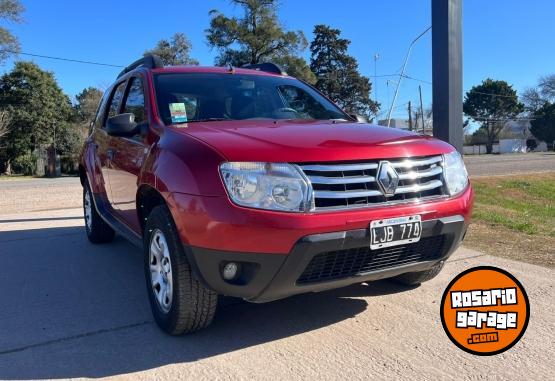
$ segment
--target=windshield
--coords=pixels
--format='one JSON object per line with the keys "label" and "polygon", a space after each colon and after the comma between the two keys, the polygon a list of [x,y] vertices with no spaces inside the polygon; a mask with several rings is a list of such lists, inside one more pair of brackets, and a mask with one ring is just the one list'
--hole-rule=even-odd
{"label": "windshield", "polygon": [[341,119],[347,120],[349,117],[335,105],[309,86],[296,79],[271,76],[209,73],[166,73],[155,75],[154,79],[159,112],[165,125],[180,123],[200,121],[270,119],[305,119],[318,120]]}

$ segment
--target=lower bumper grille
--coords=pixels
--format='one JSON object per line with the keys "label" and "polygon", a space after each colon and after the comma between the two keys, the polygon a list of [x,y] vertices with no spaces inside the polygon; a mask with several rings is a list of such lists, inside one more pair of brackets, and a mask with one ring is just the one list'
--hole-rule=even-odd
{"label": "lower bumper grille", "polygon": [[423,238],[417,243],[375,250],[365,247],[325,252],[315,256],[301,275],[297,281],[297,284],[304,284],[334,280],[362,274],[369,272],[401,266],[403,265],[436,259],[441,257],[443,253],[443,249],[444,237],[442,235]]}

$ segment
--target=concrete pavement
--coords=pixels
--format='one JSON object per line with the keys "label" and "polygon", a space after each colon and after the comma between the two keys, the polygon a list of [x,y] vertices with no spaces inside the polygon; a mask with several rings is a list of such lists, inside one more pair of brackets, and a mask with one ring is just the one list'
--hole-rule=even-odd
{"label": "concrete pavement", "polygon": [[468,155],[463,158],[470,176],[480,176],[521,174],[538,172],[555,171],[555,152],[543,152],[539,153],[528,153],[524,154],[520,153],[497,155]]}
{"label": "concrete pavement", "polygon": [[[57,209],[76,208],[82,206],[82,188],[78,177],[66,177],[55,179],[46,179],[42,178],[18,180],[0,180],[0,214],[14,213]],[[501,175],[549,171],[555,171],[555,153],[539,153],[469,156],[464,157],[470,176]]]}
{"label": "concrete pavement", "polygon": [[[162,333],[152,320],[146,295],[140,251],[120,238],[108,245],[93,246],[85,238],[81,208],[64,210],[0,215],[0,285],[2,292],[0,307],[0,379],[28,379],[117,376],[136,379],[288,379],[471,379],[494,378],[548,380],[555,375],[555,343],[554,270],[489,256],[462,248],[450,259],[441,275],[417,288],[408,288],[386,281],[382,281],[316,294],[302,295],[276,302],[258,305],[231,299],[222,299],[213,326],[191,336],[170,337]],[[526,334],[516,346],[501,355],[490,357],[472,356],[455,347],[442,330],[439,314],[440,296],[450,280],[463,270],[478,265],[494,265],[512,272],[525,287],[531,301],[531,319]]]}

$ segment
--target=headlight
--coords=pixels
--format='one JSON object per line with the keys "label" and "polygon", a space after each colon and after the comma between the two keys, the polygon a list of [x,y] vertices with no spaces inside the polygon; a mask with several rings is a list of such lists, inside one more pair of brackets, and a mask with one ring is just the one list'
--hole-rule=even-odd
{"label": "headlight", "polygon": [[458,194],[464,190],[468,183],[468,175],[462,158],[459,152],[455,151],[448,154],[443,155],[443,165],[444,177],[449,194],[454,195]]}
{"label": "headlight", "polygon": [[239,162],[227,162],[220,165],[220,170],[226,189],[232,201],[241,206],[263,209],[285,211],[303,211],[308,210],[311,203],[309,199],[309,186],[299,171],[292,165],[285,163]]}

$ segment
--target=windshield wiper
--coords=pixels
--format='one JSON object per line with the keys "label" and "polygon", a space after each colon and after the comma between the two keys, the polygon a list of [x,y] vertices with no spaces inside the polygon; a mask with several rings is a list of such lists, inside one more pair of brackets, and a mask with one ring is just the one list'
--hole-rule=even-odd
{"label": "windshield wiper", "polygon": [[232,119],[224,118],[205,118],[201,119],[196,119],[188,120],[188,122],[202,122],[215,121],[219,121],[230,120]]}

